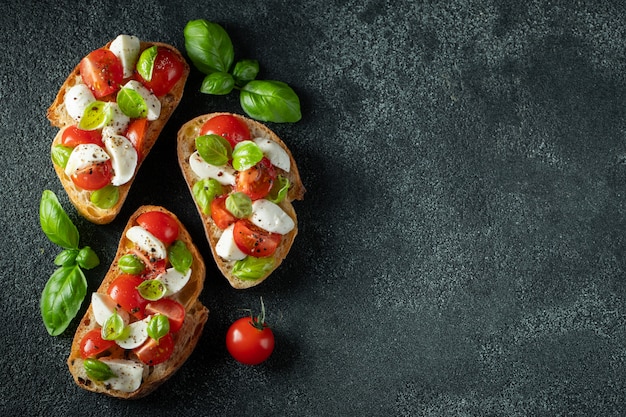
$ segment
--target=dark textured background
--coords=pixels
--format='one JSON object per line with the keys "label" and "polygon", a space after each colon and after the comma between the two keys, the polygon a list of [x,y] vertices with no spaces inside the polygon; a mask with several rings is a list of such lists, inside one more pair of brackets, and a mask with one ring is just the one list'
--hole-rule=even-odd
{"label": "dark textured background", "polygon": [[[0,310],[0,412],[11,415],[165,415],[180,411],[186,415],[263,416],[432,416],[619,415],[626,406],[626,206],[626,47],[626,8],[621,1],[460,0],[454,1],[164,1],[25,1],[5,5],[0,15],[2,63],[0,73],[0,187],[2,231]],[[62,82],[81,57],[123,32],[176,45],[185,55],[183,29],[187,20],[203,18],[222,24],[233,39],[237,58],[258,58],[262,67],[260,78],[285,80],[299,93],[304,118],[296,124],[269,125],[290,145],[308,191],[305,201],[296,204],[301,231],[287,260],[265,284],[247,291],[232,290],[214,267],[199,219],[174,158],[176,130],[188,119],[212,111],[241,111],[236,94],[223,98],[199,94],[201,75],[193,71],[182,102],[146,162],[117,221],[99,227],[77,217],[52,169],[48,149],[55,132],[44,116]],[[96,248],[103,265],[87,274],[91,291],[97,287],[112,258],[125,220],[142,203],[162,204],[176,213],[190,229],[207,261],[208,274],[201,300],[212,310],[199,346],[180,371],[150,397],[130,403],[86,392],[74,385],[65,365],[75,323],[59,338],[47,335],[39,314],[39,297],[59,249],[48,241],[38,225],[38,202],[44,188],[54,190],[80,230],[82,244]],[[243,314],[239,309],[258,306],[263,295],[278,342],[271,360],[257,368],[238,365],[226,353],[223,339],[229,323]]]}

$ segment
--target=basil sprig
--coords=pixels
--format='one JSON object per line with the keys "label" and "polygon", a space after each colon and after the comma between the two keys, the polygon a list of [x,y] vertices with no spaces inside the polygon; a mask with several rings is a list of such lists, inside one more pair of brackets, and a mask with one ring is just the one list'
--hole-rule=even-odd
{"label": "basil sprig", "polygon": [[78,230],[60,204],[55,194],[49,190],[45,190],[41,197],[39,214],[41,228],[50,241],[65,249],[55,258],[54,262],[59,268],[51,275],[42,292],[40,302],[40,310],[45,327],[50,335],[56,336],[62,333],[69,325],[71,321],[77,314],[86,295],[87,285],[86,279],[82,269],[91,269],[99,265],[99,259],[93,250],[87,246],[79,249],[79,235]]}
{"label": "basil sprig", "polygon": [[86,372],[89,377],[94,380],[99,381],[104,381],[117,376],[106,363],[94,358],[88,358],[83,361],[83,365]]}
{"label": "basil sprig", "polygon": [[259,121],[281,123],[296,122],[301,119],[301,114],[299,97],[291,87],[284,82],[271,80],[256,80],[259,70],[258,60],[244,59],[234,63],[234,48],[228,33],[218,24],[202,19],[189,21],[184,29],[185,45],[189,58],[197,69],[206,75],[200,89],[201,93],[216,95],[226,95],[235,90],[240,90],[240,105],[247,115]]}

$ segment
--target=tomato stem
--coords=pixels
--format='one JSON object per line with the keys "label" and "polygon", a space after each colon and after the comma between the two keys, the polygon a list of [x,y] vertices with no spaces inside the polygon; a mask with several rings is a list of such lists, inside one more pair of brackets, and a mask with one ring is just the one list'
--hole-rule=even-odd
{"label": "tomato stem", "polygon": [[254,327],[259,330],[263,330],[265,326],[265,309],[262,297],[260,297],[261,308],[261,312],[257,317],[253,317],[251,312],[251,317],[250,324]]}

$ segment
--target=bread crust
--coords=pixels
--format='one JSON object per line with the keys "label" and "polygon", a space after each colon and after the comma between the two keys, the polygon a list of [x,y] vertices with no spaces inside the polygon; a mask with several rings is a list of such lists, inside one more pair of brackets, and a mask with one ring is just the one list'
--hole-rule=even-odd
{"label": "bread crust", "polygon": [[[80,214],[95,224],[107,224],[114,220],[120,211],[141,165],[154,145],[162,130],[181,100],[190,69],[189,65],[180,52],[172,46],[161,42],[140,42],[140,52],[152,46],[167,48],[177,55],[184,67],[182,76],[173,87],[170,92],[160,97],[161,109],[159,118],[148,123],[142,151],[133,175],[132,179],[119,187],[119,199],[115,205],[108,209],[99,208],[92,204],[89,199],[91,192],[76,187],[71,179],[67,176],[62,168],[53,163],[54,169],[70,200]],[[51,145],[51,149],[61,143],[62,136],[64,129],[77,123],[66,111],[64,100],[66,92],[75,85],[82,82],[78,63],[59,90],[55,99],[47,111],[47,117],[52,125],[60,129],[56,135]],[[115,93],[99,99],[105,101],[114,99]],[[107,49],[112,41],[103,46]]]}
{"label": "bread crust", "polygon": [[[292,246],[298,231],[296,213],[292,203],[295,200],[303,200],[306,190],[303,184],[295,161],[287,145],[268,127],[261,123],[240,115],[224,112],[217,112],[199,116],[185,123],[179,130],[177,138],[177,148],[178,162],[203,224],[206,236],[211,248],[212,254],[217,265],[221,272],[234,289],[245,289],[258,285],[268,278],[271,273],[278,268],[287,255]],[[234,263],[225,260],[218,256],[215,247],[223,231],[215,225],[210,215],[204,214],[193,193],[193,185],[201,179],[192,170],[189,163],[189,156],[196,151],[195,140],[199,135],[200,129],[207,120],[220,115],[231,115],[246,123],[250,131],[252,138],[263,137],[269,138],[280,145],[287,153],[290,159],[290,172],[279,171],[290,180],[290,186],[286,198],[278,204],[293,220],[295,225],[292,231],[284,235],[274,254],[275,262],[273,269],[261,277],[255,280],[243,280],[233,275],[232,270]]]}
{"label": "bread crust", "polygon": [[[171,357],[164,363],[148,367],[140,387],[135,391],[129,393],[108,388],[106,382],[100,382],[90,379],[86,374],[80,352],[80,344],[85,334],[95,328],[99,327],[94,316],[91,303],[76,330],[67,363],[71,374],[78,385],[87,390],[125,399],[134,399],[143,397],[149,394],[174,374],[183,364],[193,351],[202,333],[205,324],[208,318],[209,311],[198,299],[204,285],[206,270],[202,256],[193,242],[189,233],[177,217],[165,208],[158,206],[146,205],[139,208],[130,218],[122,234],[115,257],[97,292],[105,295],[110,284],[122,273],[118,266],[118,260],[132,248],[132,244],[126,237],[126,231],[136,224],[136,219],[143,213],[153,211],[160,211],[168,214],[175,219],[179,226],[178,240],[184,242],[193,257],[191,277],[185,287],[173,297],[185,307],[186,315],[182,328],[173,336],[175,341],[175,348]],[[134,353],[120,349],[111,353],[110,358],[125,358],[132,357]]]}

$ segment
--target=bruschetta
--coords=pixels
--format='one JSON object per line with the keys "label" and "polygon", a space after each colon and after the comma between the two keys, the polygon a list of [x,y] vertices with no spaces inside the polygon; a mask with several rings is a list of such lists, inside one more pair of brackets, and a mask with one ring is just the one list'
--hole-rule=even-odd
{"label": "bruschetta", "polygon": [[149,394],[177,371],[191,354],[201,335],[210,311],[198,299],[203,288],[205,277],[205,264],[185,227],[174,214],[160,206],[141,206],[130,218],[123,232],[115,258],[97,291],[91,294],[91,302],[75,333],[67,362],[69,370],[78,386],[87,390],[125,399],[138,398]]}
{"label": "bruschetta", "polygon": [[136,36],[120,35],[106,45],[93,51],[82,59],[62,85],[54,101],[47,111],[47,116],[52,125],[60,129],[52,142],[51,153],[54,168],[71,201],[81,215],[97,225],[111,222],[120,211],[139,168],[155,143],[161,131],[181,100],[189,71],[189,65],[177,49],[170,45],[157,42],[142,42]]}
{"label": "bruschetta", "polygon": [[244,289],[260,284],[282,263],[291,248],[298,231],[297,217],[292,202],[304,198],[305,190],[295,161],[287,145],[271,130],[263,124],[240,115],[227,113],[213,113],[197,117],[184,124],[179,130],[177,138],[177,150],[179,164],[200,216],[217,266],[233,288]]}

